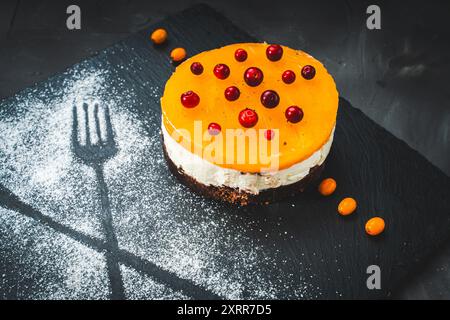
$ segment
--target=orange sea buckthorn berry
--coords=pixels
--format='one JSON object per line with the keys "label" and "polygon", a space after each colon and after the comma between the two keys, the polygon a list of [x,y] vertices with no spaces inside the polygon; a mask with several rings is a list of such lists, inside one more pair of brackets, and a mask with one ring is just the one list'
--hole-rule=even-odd
{"label": "orange sea buckthorn berry", "polygon": [[344,216],[352,214],[356,209],[357,205],[356,200],[350,197],[346,197],[348,198],[345,198],[340,202],[338,206],[338,210],[339,214]]}
{"label": "orange sea buckthorn berry", "polygon": [[156,29],[151,35],[151,40],[156,44],[161,44],[165,42],[167,38],[167,32],[165,29],[159,28],[160,29]]}
{"label": "orange sea buckthorn berry", "polygon": [[176,48],[172,50],[170,55],[171,59],[175,62],[178,62],[184,60],[186,56],[186,51],[185,49],[180,47],[181,48]]}
{"label": "orange sea buckthorn berry", "polygon": [[326,178],[328,179],[324,179],[320,184],[318,188],[318,190],[322,195],[327,196],[331,195],[335,190],[336,188],[336,181],[332,178]]}
{"label": "orange sea buckthorn berry", "polygon": [[385,227],[385,221],[380,217],[375,217],[368,220],[365,226],[366,233],[372,236],[374,236],[378,235],[384,231]]}

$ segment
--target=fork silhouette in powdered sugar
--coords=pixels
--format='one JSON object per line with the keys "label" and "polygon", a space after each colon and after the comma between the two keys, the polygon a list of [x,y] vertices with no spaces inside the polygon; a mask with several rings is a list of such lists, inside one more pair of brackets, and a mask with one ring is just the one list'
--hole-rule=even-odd
{"label": "fork silhouette in powdered sugar", "polygon": [[[109,250],[105,254],[108,274],[110,282],[111,296],[112,299],[124,299],[124,287],[117,256],[118,248],[118,242],[114,230],[109,197],[109,191],[104,179],[104,166],[105,162],[113,157],[117,154],[118,150],[113,129],[112,127],[109,109],[107,105],[102,105],[103,113],[99,112],[100,108],[99,103],[96,103],[92,106],[85,102],[81,107],[74,104],[72,114],[72,149],[74,154],[84,163],[94,169],[96,175],[101,204],[101,220]],[[93,106],[93,118],[94,128],[90,127],[90,110]],[[84,114],[84,118],[81,124],[78,120],[78,113],[80,110]],[[80,134],[84,132],[84,144],[80,140]],[[104,125],[104,132],[101,131],[100,119]],[[96,136],[95,143],[93,143],[94,139]]]}

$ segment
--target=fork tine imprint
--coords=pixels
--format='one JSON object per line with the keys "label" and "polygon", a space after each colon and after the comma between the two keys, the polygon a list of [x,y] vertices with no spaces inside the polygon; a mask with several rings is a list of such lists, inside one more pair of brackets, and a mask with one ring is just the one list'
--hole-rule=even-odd
{"label": "fork tine imprint", "polygon": [[110,113],[108,105],[105,105],[104,108],[105,119],[106,131],[106,143],[110,145],[114,144],[114,133],[112,127]]}
{"label": "fork tine imprint", "polygon": [[85,136],[86,142],[85,142],[87,146],[91,145],[91,140],[89,126],[89,120],[88,109],[88,105],[87,103],[83,103],[84,116],[85,128]]}
{"label": "fork tine imprint", "polygon": [[99,118],[99,107],[98,103],[95,103],[94,108],[94,117],[96,134],[97,134],[98,143],[101,144],[103,143],[101,133],[100,123]]}
{"label": "fork tine imprint", "polygon": [[78,147],[79,146],[78,129],[78,124],[77,107],[75,103],[74,104],[72,110],[72,135],[71,140],[72,138],[72,144],[74,147]]}

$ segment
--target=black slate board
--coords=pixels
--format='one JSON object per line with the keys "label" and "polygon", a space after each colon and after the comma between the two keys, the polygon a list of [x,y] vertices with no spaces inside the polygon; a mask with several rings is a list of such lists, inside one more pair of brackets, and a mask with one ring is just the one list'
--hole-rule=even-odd
{"label": "black slate board", "polygon": [[[448,195],[450,191],[450,179],[416,152],[372,121],[347,101],[341,97],[334,143],[323,175],[334,177],[338,182],[338,189],[331,197],[323,198],[313,189],[295,198],[269,205],[240,208],[199,198],[185,189],[180,197],[209,202],[239,228],[245,229],[249,238],[279,260],[272,264],[262,262],[258,269],[267,278],[277,278],[278,274],[290,274],[289,285],[281,284],[271,297],[284,298],[375,298],[388,297],[400,281],[413,271],[417,263],[425,258],[447,238],[450,222],[450,205]],[[228,20],[205,5],[199,5],[167,19],[157,25],[169,30],[170,39],[164,47],[154,47],[148,39],[152,27],[141,32],[81,63],[82,67],[101,68],[108,67],[116,76],[109,79],[112,92],[119,95],[121,86],[132,88],[136,99],[123,107],[141,119],[149,137],[158,133],[160,114],[159,98],[147,92],[150,86],[157,86],[160,95],[164,84],[174,69],[167,56],[173,46],[184,46],[190,55],[231,43],[258,41],[233,25]],[[161,265],[154,267],[151,256],[143,259],[123,250],[119,255],[123,264],[133,267],[141,267],[141,272],[152,274],[161,282],[192,297],[224,297],[213,287],[205,288],[201,281],[174,276]],[[11,193],[6,184],[0,194],[1,205],[29,216],[92,247],[102,246],[83,234],[67,230],[25,204]],[[54,97],[42,95],[45,88],[63,86],[65,80],[77,66],[73,66],[66,74],[54,76],[45,83],[1,102],[2,109],[14,113],[14,103],[32,94],[44,101],[51,101]],[[385,234],[371,239],[364,232],[365,221],[375,215],[383,216],[387,223]],[[337,204],[345,195],[358,199],[357,214],[344,218],[336,213]],[[368,290],[366,286],[367,266],[376,264],[381,268],[381,290]],[[217,251],[215,263],[222,269],[237,273],[243,262],[227,259],[228,251]],[[161,185],[177,184],[164,166],[159,172]],[[251,291],[256,289],[243,283],[239,297],[255,297]],[[199,214],[182,222],[192,226],[204,222]],[[223,216],[208,217],[207,223],[216,224]],[[173,208],[184,207],[186,200],[172,203]],[[161,149],[160,144],[153,150],[155,157],[160,157]],[[306,288],[307,294],[297,295],[297,288]],[[5,275],[15,268],[6,268]],[[197,210],[205,210],[203,204]],[[240,247],[236,241],[236,251]],[[280,277],[281,282],[288,278]]]}

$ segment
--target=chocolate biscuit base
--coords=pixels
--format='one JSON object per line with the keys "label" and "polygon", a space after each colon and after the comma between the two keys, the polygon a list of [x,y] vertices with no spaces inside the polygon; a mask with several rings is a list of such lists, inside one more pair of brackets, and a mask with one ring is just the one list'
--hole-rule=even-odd
{"label": "chocolate biscuit base", "polygon": [[239,189],[226,186],[220,186],[204,185],[185,173],[182,168],[178,168],[168,156],[164,143],[163,144],[163,152],[170,171],[177,177],[179,181],[201,195],[211,198],[216,199],[243,206],[250,204],[268,204],[304,191],[306,187],[314,181],[318,179],[324,167],[324,163],[319,166],[311,167],[309,174],[299,181],[290,185],[286,185],[271,189],[263,190],[258,194],[254,194],[239,190]]}

